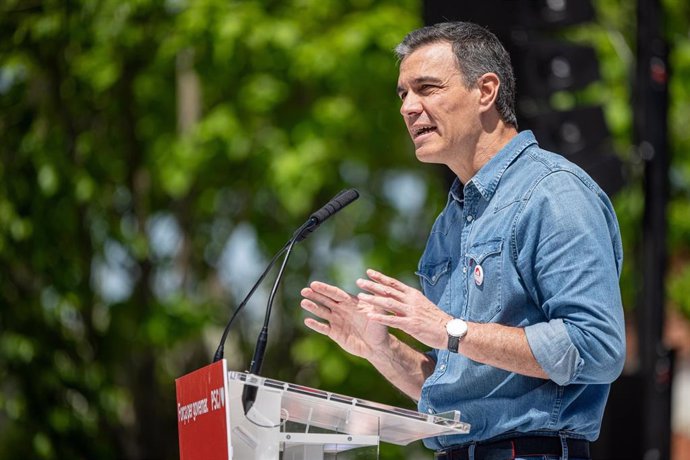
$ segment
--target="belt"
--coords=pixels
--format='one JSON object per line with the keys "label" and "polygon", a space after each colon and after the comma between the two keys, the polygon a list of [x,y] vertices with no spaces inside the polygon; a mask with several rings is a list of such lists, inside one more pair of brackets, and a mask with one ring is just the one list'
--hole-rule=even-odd
{"label": "belt", "polygon": [[[549,456],[562,456],[561,438],[550,436],[532,436],[528,437],[519,437],[485,443],[476,443],[474,460],[507,460],[521,457],[542,455]],[[590,458],[589,442],[585,440],[567,438],[566,442],[568,451],[568,457],[582,459]],[[470,460],[469,452],[470,446],[458,446],[436,451],[434,458],[444,460]]]}

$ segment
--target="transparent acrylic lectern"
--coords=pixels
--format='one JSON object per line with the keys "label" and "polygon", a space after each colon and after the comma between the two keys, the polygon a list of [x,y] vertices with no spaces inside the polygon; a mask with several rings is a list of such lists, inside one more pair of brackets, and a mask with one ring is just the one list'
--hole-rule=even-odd
{"label": "transparent acrylic lectern", "polygon": [[[378,458],[378,446],[380,441],[400,445],[404,445],[428,437],[443,435],[468,433],[470,426],[460,421],[460,412],[454,411],[444,414],[427,414],[336,394],[320,390],[239,372],[228,371],[228,400],[230,411],[230,435],[233,459],[279,460],[311,460],[353,458]],[[256,401],[245,417],[241,399],[245,384],[258,387]],[[355,452],[367,451],[366,457],[359,457]]]}

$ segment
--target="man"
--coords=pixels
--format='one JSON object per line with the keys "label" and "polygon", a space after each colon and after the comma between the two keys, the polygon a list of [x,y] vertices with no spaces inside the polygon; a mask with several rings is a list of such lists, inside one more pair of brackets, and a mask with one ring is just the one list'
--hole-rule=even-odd
{"label": "man", "polygon": [[[471,426],[470,434],[427,439],[424,444],[436,450],[436,459],[589,458],[589,442],[597,438],[611,382],[621,374],[625,352],[623,316],[618,281],[623,259],[617,219],[609,199],[586,173],[560,156],[540,149],[531,131],[518,133],[514,112],[514,79],[508,54],[494,35],[474,23],[442,23],[411,32],[396,49],[400,62],[398,86],[402,114],[420,161],[447,165],[457,177],[450,190],[447,205],[434,224],[418,268],[423,293],[377,271],[367,270],[367,279],[356,280],[363,292],[353,296],[334,286],[315,281],[302,291],[302,307],[320,319],[306,318],[306,326],[328,336],[347,351],[370,361],[392,384],[417,401],[420,412],[439,413],[457,409]],[[390,335],[388,327],[400,329],[433,350],[423,354]]]}

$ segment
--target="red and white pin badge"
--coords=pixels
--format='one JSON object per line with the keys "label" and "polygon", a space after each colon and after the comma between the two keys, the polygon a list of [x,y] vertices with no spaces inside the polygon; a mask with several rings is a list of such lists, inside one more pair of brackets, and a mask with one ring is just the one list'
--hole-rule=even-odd
{"label": "red and white pin badge", "polygon": [[483,268],[478,263],[475,267],[474,272],[474,278],[475,284],[480,287],[483,283],[484,279],[484,275]]}

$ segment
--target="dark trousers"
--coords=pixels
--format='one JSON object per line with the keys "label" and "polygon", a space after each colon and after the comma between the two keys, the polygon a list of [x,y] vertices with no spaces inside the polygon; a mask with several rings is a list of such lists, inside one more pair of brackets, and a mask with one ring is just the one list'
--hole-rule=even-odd
{"label": "dark trousers", "polygon": [[530,436],[528,437],[519,437],[484,443],[478,443],[462,446],[446,448],[435,452],[435,459],[442,460],[512,460],[525,459],[534,460],[541,459],[590,460],[589,442],[584,440],[561,437],[543,436]]}

